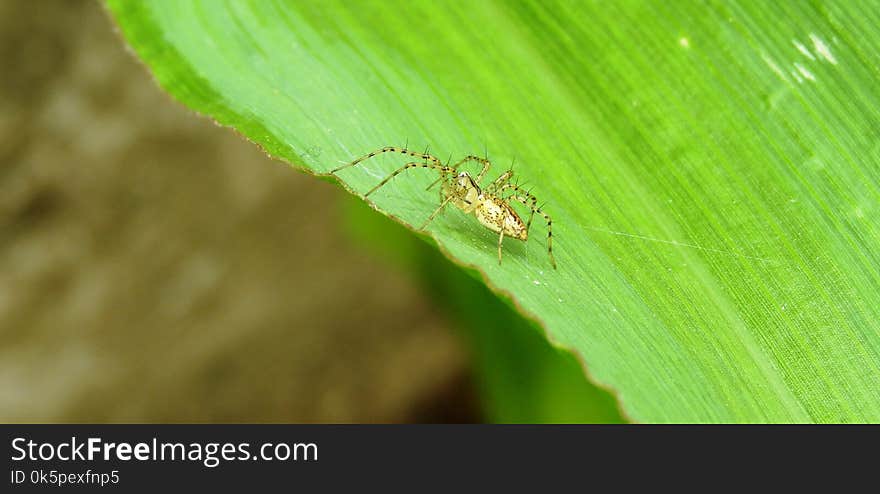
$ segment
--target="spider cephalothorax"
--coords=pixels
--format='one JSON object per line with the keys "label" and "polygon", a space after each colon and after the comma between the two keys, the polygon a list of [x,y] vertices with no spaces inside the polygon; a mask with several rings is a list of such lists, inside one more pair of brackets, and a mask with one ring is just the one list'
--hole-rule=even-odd
{"label": "spider cephalothorax", "polygon": [[[411,168],[418,167],[433,169],[439,171],[441,177],[429,186],[441,182],[441,204],[428,218],[419,229],[424,229],[449,202],[465,213],[474,215],[483,226],[499,234],[498,245],[498,260],[500,265],[502,256],[502,242],[505,236],[526,241],[533,216],[536,212],[546,220],[548,233],[547,244],[551,265],[556,269],[556,265],[552,250],[552,222],[549,216],[537,206],[537,199],[530,193],[522,190],[519,186],[510,182],[514,171],[508,170],[483,189],[480,184],[491,164],[488,159],[471,156],[466,157],[452,166],[444,165],[438,158],[426,153],[420,153],[398,147],[386,147],[363,156],[330,172],[335,173],[379,154],[388,153],[398,153],[422,159],[422,162],[411,162],[396,170],[365,194],[367,197],[399,174]],[[482,164],[482,169],[475,178],[465,171],[458,172],[459,166],[472,161]],[[524,222],[511,205],[511,201],[519,202],[529,208],[530,212],[528,221]]]}
{"label": "spider cephalothorax", "polygon": [[444,180],[442,186],[442,194],[444,198],[449,197],[454,205],[466,213],[471,213],[477,205],[478,200],[482,195],[482,191],[474,180],[470,176],[467,172],[461,172],[452,180]]}

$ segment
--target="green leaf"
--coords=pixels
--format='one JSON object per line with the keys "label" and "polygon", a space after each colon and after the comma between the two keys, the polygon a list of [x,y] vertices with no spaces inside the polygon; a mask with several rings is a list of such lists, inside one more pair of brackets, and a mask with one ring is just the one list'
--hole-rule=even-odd
{"label": "green leaf", "polygon": [[[273,155],[319,174],[382,146],[404,144],[455,159],[487,149],[497,172],[516,158],[515,168],[552,215],[558,271],[549,267],[542,223],[533,225],[529,242],[506,241],[504,263],[497,265],[496,236],[459,211],[449,210],[430,225],[430,233],[449,257],[480,269],[489,284],[543,324],[551,340],[578,353],[596,381],[615,389],[626,413],[637,421],[880,421],[880,143],[878,5],[873,2],[600,2],[411,2],[109,1],[127,40],[151,68],[159,83],[187,105],[233,127]],[[423,190],[437,176],[416,168],[370,196],[378,209],[418,227],[438,204],[438,193]],[[361,194],[406,161],[400,155],[375,158],[339,174],[347,186]]]}
{"label": "green leaf", "polygon": [[405,268],[420,280],[425,289],[456,322],[469,348],[483,413],[488,421],[502,423],[618,423],[624,421],[614,397],[585,380],[581,365],[571,353],[552,347],[534,324],[524,318],[509,304],[492,293],[475,273],[457,269],[431,245],[413,236],[410,231],[370,209],[360,200],[352,198],[344,202],[345,222],[356,241],[381,255],[389,262]]}

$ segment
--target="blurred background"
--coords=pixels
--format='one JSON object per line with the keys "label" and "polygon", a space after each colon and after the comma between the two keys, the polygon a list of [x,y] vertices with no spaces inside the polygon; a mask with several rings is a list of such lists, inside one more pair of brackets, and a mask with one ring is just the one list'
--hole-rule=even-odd
{"label": "blurred background", "polygon": [[298,172],[265,156],[255,145],[191,112],[165,95],[125,46],[99,2],[83,0],[0,1],[0,279],[0,422],[444,422],[517,421],[616,422],[622,420],[613,397],[588,383],[576,358],[549,345],[537,328],[492,294],[471,274],[451,265],[431,246],[372,211],[331,183]]}

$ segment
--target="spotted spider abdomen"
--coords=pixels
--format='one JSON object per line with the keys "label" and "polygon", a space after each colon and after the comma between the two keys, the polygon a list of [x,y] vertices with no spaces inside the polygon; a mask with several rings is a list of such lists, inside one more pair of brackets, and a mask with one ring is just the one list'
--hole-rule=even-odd
{"label": "spotted spider abdomen", "polygon": [[474,213],[480,223],[491,230],[497,233],[503,232],[505,236],[525,241],[528,237],[528,232],[523,221],[512,207],[498,199],[493,197],[484,197],[474,210]]}

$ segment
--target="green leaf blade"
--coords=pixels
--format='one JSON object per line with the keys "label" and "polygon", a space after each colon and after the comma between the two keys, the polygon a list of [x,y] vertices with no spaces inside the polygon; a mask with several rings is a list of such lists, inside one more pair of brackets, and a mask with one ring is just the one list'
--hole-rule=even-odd
{"label": "green leaf blade", "polygon": [[[429,229],[448,256],[481,269],[489,284],[543,324],[553,342],[579,353],[595,380],[616,389],[626,413],[638,421],[787,422],[880,421],[880,210],[880,109],[874,96],[880,77],[876,5],[730,3],[717,4],[480,2],[473,6],[428,3],[138,2],[110,1],[110,6],[130,42],[166,89],[189,106],[231,126],[275,156],[320,174],[384,145],[429,145],[443,159],[488,151],[497,175],[516,157],[515,172],[530,183],[552,217],[558,271],[549,267],[542,224],[537,219],[527,244],[506,240],[504,264],[497,266],[494,235],[457,211],[446,211]],[[370,197],[378,209],[417,227],[438,204],[436,193],[422,190],[436,177],[414,172],[400,176]],[[404,162],[385,156],[339,173],[346,185],[362,194]]]}

